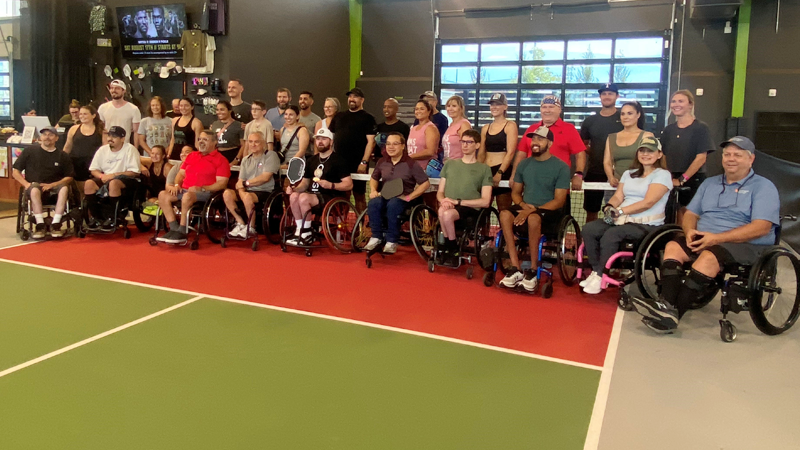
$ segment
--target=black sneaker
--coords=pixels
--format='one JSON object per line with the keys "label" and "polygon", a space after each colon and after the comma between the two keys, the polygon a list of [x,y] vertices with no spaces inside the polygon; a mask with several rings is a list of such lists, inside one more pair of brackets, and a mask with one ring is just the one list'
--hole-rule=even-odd
{"label": "black sneaker", "polygon": [[179,231],[168,231],[165,235],[161,236],[156,239],[157,241],[166,243],[171,244],[186,244],[188,235]]}
{"label": "black sneaker", "polygon": [[35,228],[33,233],[32,234],[32,238],[35,239],[44,239],[46,235],[46,226],[44,223],[40,223],[35,225]]}
{"label": "black sneaker", "polygon": [[676,328],[670,328],[656,321],[649,317],[643,317],[642,321],[646,327],[659,334],[673,334]]}
{"label": "black sneaker", "polygon": [[56,238],[60,238],[64,236],[64,230],[62,230],[62,225],[59,221],[59,223],[55,223],[51,224],[50,229],[50,233],[51,237]]}
{"label": "black sneaker", "polygon": [[110,218],[105,220],[104,220],[102,224],[100,225],[100,229],[104,231],[110,231],[114,229],[114,220]]}
{"label": "black sneaker", "polygon": [[679,321],[677,309],[660,297],[656,300],[645,298],[633,297],[632,302],[637,312],[643,316],[650,319],[667,329],[675,329],[678,325]]}
{"label": "black sneaker", "polygon": [[86,230],[91,231],[97,231],[99,230],[101,225],[98,221],[94,219],[90,219],[86,224],[85,226]]}

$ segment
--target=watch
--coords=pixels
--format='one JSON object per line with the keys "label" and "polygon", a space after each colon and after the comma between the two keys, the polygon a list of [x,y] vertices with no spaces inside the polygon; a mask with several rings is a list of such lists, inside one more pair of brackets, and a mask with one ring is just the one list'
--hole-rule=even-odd
{"label": "watch", "polygon": [[582,171],[576,171],[573,176],[573,177],[576,176],[580,176],[582,179],[584,176],[584,175]]}
{"label": "watch", "polygon": [[501,169],[498,169],[497,174],[503,175],[504,173],[505,172]]}
{"label": "watch", "polygon": [[617,211],[617,212],[620,216],[624,215],[622,208],[618,208]]}
{"label": "watch", "polygon": [[461,206],[462,201],[461,199],[457,199],[457,205],[460,206]]}
{"label": "watch", "polygon": [[367,165],[368,163],[368,161],[364,160],[363,160],[359,163],[362,165]]}
{"label": "watch", "polygon": [[250,187],[250,185],[249,180],[245,180],[243,183],[244,187]]}

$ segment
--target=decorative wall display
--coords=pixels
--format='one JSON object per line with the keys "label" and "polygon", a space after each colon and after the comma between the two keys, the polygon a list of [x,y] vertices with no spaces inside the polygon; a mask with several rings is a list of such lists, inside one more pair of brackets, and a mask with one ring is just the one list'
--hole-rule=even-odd
{"label": "decorative wall display", "polygon": [[180,58],[178,47],[183,33],[187,28],[187,22],[184,4],[168,4],[162,5],[120,7],[116,8],[119,27],[123,58],[128,59],[141,59],[145,58],[154,59]]}

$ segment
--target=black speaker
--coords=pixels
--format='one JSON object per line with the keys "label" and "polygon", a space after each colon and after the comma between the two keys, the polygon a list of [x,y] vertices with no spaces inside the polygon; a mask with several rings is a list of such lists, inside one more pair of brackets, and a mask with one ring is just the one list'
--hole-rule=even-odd
{"label": "black speaker", "polygon": [[743,4],[743,0],[689,0],[689,15],[690,19],[710,20],[729,20],[735,17],[739,7]]}

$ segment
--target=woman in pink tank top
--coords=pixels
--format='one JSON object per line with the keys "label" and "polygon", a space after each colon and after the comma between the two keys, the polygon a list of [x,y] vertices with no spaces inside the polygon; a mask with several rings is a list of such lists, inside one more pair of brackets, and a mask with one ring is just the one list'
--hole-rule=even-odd
{"label": "woman in pink tank top", "polygon": [[446,110],[448,115],[453,121],[446,131],[442,139],[442,144],[444,156],[443,162],[452,159],[460,159],[462,155],[460,140],[461,134],[472,127],[465,115],[465,106],[463,98],[455,94],[446,101]]}
{"label": "woman in pink tank top", "polygon": [[424,170],[427,166],[429,161],[435,156],[438,149],[439,139],[439,132],[435,125],[429,120],[433,112],[432,107],[425,100],[420,100],[415,104],[414,114],[419,123],[410,129],[407,146],[409,156],[416,161]]}

